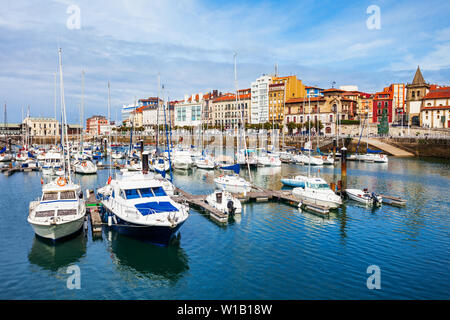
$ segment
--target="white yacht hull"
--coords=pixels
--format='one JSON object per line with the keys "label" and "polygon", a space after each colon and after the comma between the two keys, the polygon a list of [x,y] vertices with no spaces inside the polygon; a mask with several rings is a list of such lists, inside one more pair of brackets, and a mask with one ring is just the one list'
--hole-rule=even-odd
{"label": "white yacht hull", "polygon": [[29,224],[30,223],[34,231],[38,236],[49,239],[53,240],[57,240],[68,236],[80,230],[83,225],[84,221],[84,215],[76,220],[71,221],[60,224],[36,224],[29,220]]}

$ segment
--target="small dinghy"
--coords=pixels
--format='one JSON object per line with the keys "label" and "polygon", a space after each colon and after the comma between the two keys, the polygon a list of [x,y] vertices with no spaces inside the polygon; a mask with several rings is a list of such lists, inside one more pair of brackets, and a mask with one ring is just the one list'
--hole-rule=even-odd
{"label": "small dinghy", "polygon": [[232,196],[232,194],[226,191],[216,190],[205,199],[206,203],[207,203],[220,211],[225,214],[231,214],[229,215],[240,214],[242,211],[242,207],[240,201],[236,198]]}
{"label": "small dinghy", "polygon": [[382,203],[382,197],[372,192],[372,193],[368,192],[367,188],[363,189],[365,190],[355,189],[347,189],[345,190],[347,195],[348,195],[349,199],[362,203],[368,206],[377,205],[375,206],[380,206]]}

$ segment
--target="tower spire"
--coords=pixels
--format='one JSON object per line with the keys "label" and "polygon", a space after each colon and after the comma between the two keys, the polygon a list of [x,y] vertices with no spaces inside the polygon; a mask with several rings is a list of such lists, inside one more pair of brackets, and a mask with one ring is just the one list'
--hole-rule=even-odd
{"label": "tower spire", "polygon": [[419,85],[425,84],[425,81],[422,74],[419,66],[418,66],[413,80],[412,84]]}

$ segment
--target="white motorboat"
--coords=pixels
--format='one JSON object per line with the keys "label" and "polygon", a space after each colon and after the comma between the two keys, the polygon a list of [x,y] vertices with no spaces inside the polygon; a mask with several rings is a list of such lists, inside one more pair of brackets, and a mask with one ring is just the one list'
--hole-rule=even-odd
{"label": "white motorboat", "polygon": [[65,177],[60,177],[43,186],[42,191],[42,195],[40,199],[30,203],[29,213],[27,221],[31,224],[36,234],[41,237],[56,240],[66,237],[80,230],[83,225],[86,212],[85,203],[80,186],[69,181]]}
{"label": "white motorboat", "polygon": [[324,164],[324,160],[321,158],[317,158],[313,156],[309,156],[303,155],[302,159],[302,163],[305,165],[308,165],[321,166]]}
{"label": "white motorboat", "polygon": [[347,155],[346,160],[349,161],[356,161],[357,159],[356,155],[354,154],[350,154],[352,155]]}
{"label": "white motorboat", "polygon": [[214,181],[218,189],[227,191],[233,193],[246,193],[251,191],[251,184],[244,179],[240,177],[237,175],[222,175],[214,179]]}
{"label": "white motorboat", "polygon": [[206,197],[205,202],[209,204],[223,213],[232,215],[236,214],[240,214],[242,211],[242,207],[241,203],[237,198],[233,197],[231,193],[221,190],[217,190],[212,193]]}
{"label": "white motorboat", "polygon": [[362,203],[365,205],[370,206],[374,205],[379,206],[382,204],[382,198],[381,196],[374,193],[370,193],[367,189],[362,190],[358,189],[345,189],[345,191],[349,199]]}
{"label": "white motorboat", "polygon": [[197,167],[201,169],[214,169],[215,167],[214,159],[212,157],[208,156],[199,156],[201,157],[197,157],[194,162],[196,166]]}
{"label": "white motorboat", "polygon": [[97,173],[97,167],[95,163],[93,161],[89,160],[83,160],[79,161],[76,161],[73,166],[74,168],[74,172],[80,174],[93,174]]}
{"label": "white motorboat", "polygon": [[265,155],[261,155],[256,157],[258,166],[268,166],[270,165],[270,161],[269,157]]}
{"label": "white motorboat", "polygon": [[281,161],[279,156],[274,154],[272,154],[268,156],[269,160],[269,165],[267,166],[276,167],[280,167],[281,165]]}
{"label": "white motorboat", "polygon": [[56,174],[57,170],[60,176],[64,175],[64,171],[62,169],[62,165],[63,157],[61,153],[52,151],[50,151],[45,154],[45,158],[43,164],[41,168],[42,172],[42,174],[47,176],[50,175]]}
{"label": "white motorboat", "polygon": [[167,193],[165,188],[168,181],[155,178],[155,174],[151,173],[143,173],[125,174],[109,181],[107,185],[97,190],[106,211],[105,218],[110,226],[123,234],[144,239],[163,244],[167,244],[171,238],[179,229],[189,216],[189,206],[173,201]]}
{"label": "white motorboat", "polygon": [[181,150],[177,150],[173,152],[173,158],[172,163],[173,161],[173,167],[177,169],[187,170],[191,168],[193,164],[192,158],[191,157],[191,153],[188,151]]}
{"label": "white motorboat", "polygon": [[305,182],[305,187],[300,187],[294,188],[292,192],[293,196],[303,201],[307,201],[318,205],[327,206],[333,209],[338,207],[342,205],[342,201],[341,197],[335,194],[333,190],[329,186],[324,179],[316,177],[309,177]]}

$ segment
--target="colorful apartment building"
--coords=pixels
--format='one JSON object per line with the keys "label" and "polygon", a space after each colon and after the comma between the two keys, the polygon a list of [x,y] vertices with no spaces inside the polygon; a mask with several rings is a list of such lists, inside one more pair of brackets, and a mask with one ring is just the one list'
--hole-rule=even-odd
{"label": "colorful apartment building", "polygon": [[95,115],[85,120],[87,121],[86,122],[86,133],[95,136],[109,133],[108,127],[109,129],[109,124],[108,120],[103,116],[99,115]]}
{"label": "colorful apartment building", "polygon": [[392,109],[393,101],[393,92],[389,91],[390,87],[386,87],[382,92],[375,93],[373,100],[372,123],[378,123],[383,113],[383,109],[387,109],[388,123],[392,123],[393,119],[393,107]]}
{"label": "colorful apartment building", "polygon": [[305,87],[299,79],[294,75],[293,76],[279,77],[273,77],[272,82],[269,86],[269,92],[268,96],[269,100],[269,121],[272,122],[282,123],[284,121],[285,111],[285,104],[286,100],[293,98],[301,98],[306,96],[306,92]]}

